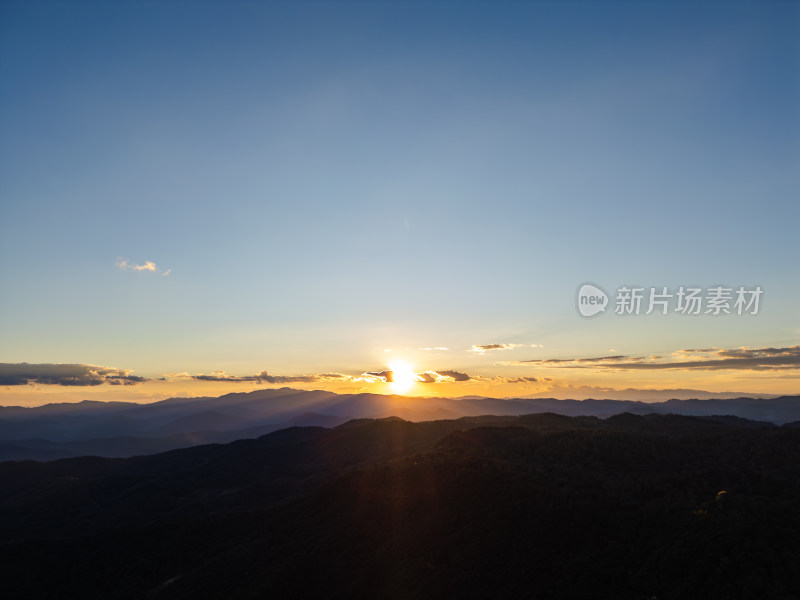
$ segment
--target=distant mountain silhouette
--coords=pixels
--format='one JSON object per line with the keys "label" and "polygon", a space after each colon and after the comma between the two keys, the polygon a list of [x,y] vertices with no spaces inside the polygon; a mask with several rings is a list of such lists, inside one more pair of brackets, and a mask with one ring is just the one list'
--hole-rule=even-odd
{"label": "distant mountain silhouette", "polygon": [[[332,427],[347,421],[347,418],[307,413],[303,413],[287,422],[261,425],[241,429],[223,430],[215,420],[204,424],[218,429],[194,431],[173,434],[162,437],[139,437],[121,436],[105,438],[94,438],[59,442],[45,439],[26,439],[0,442],[0,461],[9,460],[52,460],[80,456],[128,457],[151,454],[208,443],[225,443],[241,439],[255,438],[274,431],[290,427],[305,426],[319,426]],[[181,420],[175,420],[188,427],[173,426],[174,422],[165,426],[172,429],[191,428],[194,415],[190,415]],[[209,412],[201,413],[203,419],[208,418]]]}
{"label": "distant mountain silhouette", "polygon": [[396,416],[413,421],[456,419],[463,416],[496,415],[510,416],[546,412],[575,416],[585,415],[603,418],[625,412],[640,414],[726,415],[778,424],[800,420],[800,396],[646,402],[627,400],[558,400],[550,398],[497,399],[480,397],[448,398],[425,398],[372,394],[339,394],[323,391],[308,391],[280,388],[228,394],[219,397],[175,398],[149,404],[86,402],[74,404],[52,404],[34,408],[0,407],[0,460],[52,459],[91,454],[112,457],[126,457],[206,443],[250,438],[293,425],[313,425],[334,426],[352,418],[378,418]]}
{"label": "distant mountain silhouette", "polygon": [[209,410],[180,417],[166,424],[153,428],[149,433],[159,435],[170,435],[183,433],[191,431],[227,431],[245,428],[249,422],[247,418],[234,416],[217,411]]}
{"label": "distant mountain silhouette", "polygon": [[126,459],[87,457],[45,462],[24,461],[0,463],[0,579],[4,596],[15,598],[193,599],[300,598],[660,598],[793,598],[800,586],[796,565],[800,541],[800,429],[736,418],[624,413],[604,419],[543,413],[519,416],[497,415],[414,423],[397,418],[351,420],[336,427],[289,427],[255,439],[200,446]]}
{"label": "distant mountain silhouette", "polygon": [[[606,389],[589,386],[578,386],[569,388],[569,393],[575,397],[601,397],[605,399],[644,401],[649,402],[664,401],[673,399],[686,400],[692,399],[707,400],[714,399],[721,400],[748,397],[763,399],[772,398],[776,396],[775,394],[749,394],[738,392],[711,392],[703,390],[684,388],[658,389],[639,389],[635,388],[617,389]],[[528,395],[527,398],[535,398],[551,396],[552,392]],[[558,397],[563,399],[563,395]]]}

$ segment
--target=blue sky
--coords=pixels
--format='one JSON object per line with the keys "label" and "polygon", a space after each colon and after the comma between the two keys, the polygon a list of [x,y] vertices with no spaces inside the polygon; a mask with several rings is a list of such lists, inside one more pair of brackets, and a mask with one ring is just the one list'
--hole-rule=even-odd
{"label": "blue sky", "polygon": [[[790,347],[798,344],[800,181],[800,4],[793,2],[295,2],[3,2],[0,20],[0,362],[107,364],[153,378],[169,373],[354,373],[385,367],[385,348],[424,369],[462,369],[489,377],[521,373],[492,354],[469,352],[472,344],[517,344],[504,354],[518,360],[602,356],[612,349],[628,355],[670,353],[689,348]],[[763,313],[752,317],[580,318],[574,307],[575,289],[588,280],[613,292],[618,286],[759,285],[764,289]],[[706,387],[756,390],[763,380],[708,380]],[[624,375],[597,374],[594,384],[624,386]],[[159,271],[118,268],[120,258],[135,266],[154,261]],[[422,347],[448,347],[430,360]]]}

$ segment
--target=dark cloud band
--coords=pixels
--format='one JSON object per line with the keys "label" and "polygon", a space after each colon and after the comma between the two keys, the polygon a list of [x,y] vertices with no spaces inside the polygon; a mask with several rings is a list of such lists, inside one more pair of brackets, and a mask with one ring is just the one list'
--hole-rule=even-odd
{"label": "dark cloud band", "polygon": [[782,348],[746,348],[729,349],[711,348],[682,350],[674,354],[685,357],[685,360],[664,361],[660,356],[640,357],[622,355],[590,358],[550,359],[522,361],[515,361],[508,364],[565,368],[600,368],[614,370],[673,370],[685,369],[708,370],[779,370],[800,368],[800,345]]}
{"label": "dark cloud band", "polygon": [[191,376],[192,379],[200,381],[229,382],[245,382],[268,383],[274,384],[279,383],[309,383],[321,380],[330,377],[330,375],[316,376],[277,376],[269,375],[267,371],[263,371],[259,374],[250,376],[238,376],[228,375],[223,372],[219,372],[209,375],[200,374]]}
{"label": "dark cloud band", "polygon": [[32,383],[47,385],[76,386],[95,386],[104,384],[119,385],[135,385],[149,380],[143,377],[131,375],[131,371],[107,367],[83,364],[40,364],[18,363],[0,363],[0,385],[6,386],[25,385]]}

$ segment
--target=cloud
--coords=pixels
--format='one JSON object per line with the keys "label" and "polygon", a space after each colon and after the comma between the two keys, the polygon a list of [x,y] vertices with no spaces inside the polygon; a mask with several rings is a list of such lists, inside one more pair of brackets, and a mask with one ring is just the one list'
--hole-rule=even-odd
{"label": "cloud", "polygon": [[589,358],[545,359],[509,362],[504,364],[565,368],[593,368],[613,370],[654,370],[685,369],[708,370],[783,370],[800,368],[800,345],[780,348],[756,348],[742,347],[733,349],[711,348],[679,350],[673,353],[671,360],[658,356],[639,357],[619,355]]}
{"label": "cloud", "polygon": [[0,385],[21,385],[34,384],[72,386],[93,386],[105,384],[116,385],[133,385],[147,381],[144,377],[131,375],[129,370],[83,364],[40,364],[18,363],[0,363]]}
{"label": "cloud", "polygon": [[446,351],[449,349],[446,347],[421,347],[420,350],[425,351]]}
{"label": "cloud", "polygon": [[[235,376],[222,371],[215,371],[210,374],[169,373],[166,378],[173,379],[191,379],[196,381],[242,383],[365,383],[369,384],[394,382],[394,372],[390,369],[366,371],[358,375],[351,375],[339,373],[327,373],[297,376],[273,376],[264,371],[257,375]],[[469,374],[453,370],[430,370],[414,373],[414,382],[423,384],[459,383],[473,381],[499,383],[531,383],[549,381],[549,378],[525,377],[508,378],[504,377],[489,377]]]}
{"label": "cloud", "polygon": [[608,362],[619,361],[646,360],[646,357],[634,357],[622,355],[614,355],[612,356],[586,358],[554,359],[529,360],[523,361],[510,361],[503,364],[524,364],[537,363],[549,366],[560,366],[564,363],[568,363],[567,366],[571,363],[587,363]]}
{"label": "cloud", "polygon": [[154,262],[148,260],[144,262],[144,264],[139,265],[132,263],[126,258],[119,257],[115,263],[115,266],[122,270],[129,270],[141,272],[145,271],[159,273],[163,276],[169,276],[173,270],[167,269],[166,271],[162,272]]}
{"label": "cloud", "polygon": [[165,374],[162,380],[190,380],[206,382],[287,384],[294,383],[346,383],[350,382],[373,383],[391,376],[391,370],[378,373],[363,373],[357,376],[339,373],[325,373],[293,376],[283,375],[272,375],[265,371],[252,375],[235,375],[229,374],[222,370],[217,370],[210,373],[193,374],[186,372],[174,372]]}
{"label": "cloud", "polygon": [[416,375],[418,383],[438,383],[439,379],[436,373],[432,372],[424,372]]}
{"label": "cloud", "polygon": [[267,371],[262,371],[259,375],[241,376],[228,375],[223,371],[216,371],[209,375],[204,374],[190,375],[190,378],[199,381],[230,382],[236,383],[241,382],[272,383],[310,383],[326,378],[331,378],[330,374],[325,377],[316,375],[312,376],[277,376],[269,375]]}
{"label": "cloud", "polygon": [[131,375],[106,375],[106,382],[112,385],[132,385],[144,382],[149,380],[143,377]]}
{"label": "cloud", "polygon": [[459,372],[451,370],[447,370],[443,371],[437,371],[436,373],[442,377],[451,379],[456,382],[467,381],[473,378],[472,377],[464,373]]}
{"label": "cloud", "polygon": [[486,384],[517,384],[542,383],[552,381],[551,378],[524,376],[516,377],[494,376],[489,376],[475,375],[469,379]]}
{"label": "cloud", "polygon": [[[233,375],[219,369],[208,374],[170,373],[154,379],[133,375],[131,370],[83,364],[50,364],[0,363],[0,385],[5,386],[27,385],[94,386],[105,384],[116,386],[137,384],[152,381],[190,380],[204,382],[246,383],[265,384],[322,383],[392,383],[394,379],[392,369],[364,372],[359,375],[336,373],[325,373],[293,376],[285,375],[272,375],[265,371],[252,375]],[[538,381],[536,377],[520,377],[512,378],[475,376],[453,370],[431,370],[415,374],[415,382],[422,384],[455,383],[474,381],[505,383],[525,383]]]}
{"label": "cloud", "polygon": [[394,382],[393,375],[393,370],[386,370],[378,372],[365,372],[364,375],[374,377],[382,380],[388,383]]}
{"label": "cloud", "polygon": [[517,344],[502,344],[492,343],[494,344],[473,345],[470,351],[478,353],[485,353],[489,351],[500,350],[504,350],[511,349],[517,346]]}
{"label": "cloud", "polygon": [[[468,375],[456,371],[448,370],[441,371],[430,371],[415,373],[415,379],[416,383],[430,384],[433,383],[447,383],[467,381],[473,378]],[[389,369],[384,371],[366,372],[362,375],[369,377],[373,377],[388,383],[394,382],[393,372]]]}
{"label": "cloud", "polygon": [[536,348],[542,348],[542,344],[532,344],[502,343],[492,343],[494,344],[473,345],[470,351],[481,354],[492,351],[499,350],[508,350],[520,347],[530,346]]}

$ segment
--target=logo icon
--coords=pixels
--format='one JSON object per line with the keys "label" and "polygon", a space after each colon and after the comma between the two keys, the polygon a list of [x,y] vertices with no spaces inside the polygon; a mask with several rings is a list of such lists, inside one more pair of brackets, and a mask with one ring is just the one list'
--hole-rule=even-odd
{"label": "logo icon", "polygon": [[592,284],[582,284],[578,291],[577,298],[577,304],[580,314],[585,317],[591,317],[605,311],[608,304],[608,295],[600,288]]}

